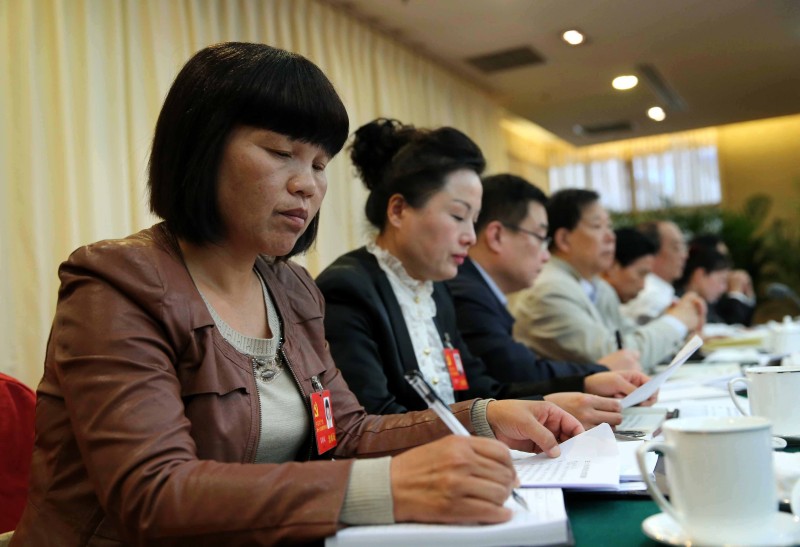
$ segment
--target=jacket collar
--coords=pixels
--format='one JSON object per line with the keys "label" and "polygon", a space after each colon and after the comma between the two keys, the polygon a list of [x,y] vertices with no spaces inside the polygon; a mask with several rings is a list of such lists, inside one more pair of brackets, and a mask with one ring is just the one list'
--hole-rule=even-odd
{"label": "jacket collar", "polygon": [[[375,256],[368,252],[365,247],[353,251],[354,256],[360,260],[374,282],[375,288],[386,309],[391,328],[396,340],[400,359],[406,371],[416,370],[419,368],[411,339],[398,301],[395,295],[388,278],[381,268]],[[434,298],[436,298],[436,290],[434,290]],[[435,323],[438,318],[434,317]]]}

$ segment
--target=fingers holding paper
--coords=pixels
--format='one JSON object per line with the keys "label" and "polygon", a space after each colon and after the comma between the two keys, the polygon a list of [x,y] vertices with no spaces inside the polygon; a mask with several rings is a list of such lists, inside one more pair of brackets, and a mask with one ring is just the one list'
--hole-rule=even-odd
{"label": "fingers holding paper", "polygon": [[391,479],[395,521],[400,522],[477,523],[497,523],[507,521],[511,516],[511,511],[503,506],[517,480],[507,447],[492,439],[477,437],[448,436],[442,439],[407,451],[391,459]]}
{"label": "fingers holding paper", "polygon": [[[638,387],[650,380],[650,377],[643,373],[638,371],[618,371],[616,372],[603,372],[590,375],[584,379],[585,392],[606,397],[622,398],[632,392]],[[649,406],[655,403],[657,398],[657,393],[650,397],[647,401],[640,404],[643,406]]]}
{"label": "fingers holding paper", "polygon": [[487,419],[497,438],[502,441],[511,448],[529,452],[544,452],[553,458],[561,454],[557,444],[584,431],[583,427],[576,418],[552,403],[537,401],[503,400],[501,401],[491,401],[487,406]]}
{"label": "fingers holding paper", "polygon": [[608,423],[613,426],[620,424],[622,420],[622,408],[619,400],[613,398],[578,392],[563,392],[546,395],[545,400],[555,404],[578,419],[584,428],[589,429],[602,423]]}

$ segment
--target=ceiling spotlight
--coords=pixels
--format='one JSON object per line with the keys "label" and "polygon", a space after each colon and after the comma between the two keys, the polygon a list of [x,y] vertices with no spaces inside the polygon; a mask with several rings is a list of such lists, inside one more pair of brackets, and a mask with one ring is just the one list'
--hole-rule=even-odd
{"label": "ceiling spotlight", "polygon": [[664,120],[666,116],[665,112],[661,107],[655,106],[648,109],[647,114],[650,118],[654,120],[659,122]]}
{"label": "ceiling spotlight", "polygon": [[638,84],[638,78],[633,75],[624,75],[616,77],[612,82],[612,85],[615,89],[620,90],[626,90],[631,89]]}
{"label": "ceiling spotlight", "polygon": [[583,34],[577,30],[573,29],[564,32],[562,35],[563,40],[569,44],[575,46],[579,45],[584,42],[585,38]]}

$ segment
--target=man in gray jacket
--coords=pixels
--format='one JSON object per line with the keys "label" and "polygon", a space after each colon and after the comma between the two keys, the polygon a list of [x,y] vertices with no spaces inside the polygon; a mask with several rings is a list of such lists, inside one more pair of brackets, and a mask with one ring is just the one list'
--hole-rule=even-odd
{"label": "man in gray jacket", "polygon": [[552,238],[550,248],[552,256],[532,288],[522,292],[514,301],[511,310],[516,319],[513,336],[549,358],[581,362],[594,361],[621,347],[639,350],[645,372],[675,352],[689,332],[700,329],[706,312],[703,300],[694,293],[687,294],[661,317],[644,326],[638,326],[620,314],[620,300],[611,286],[598,275],[610,267],[614,259],[615,237],[608,214],[600,203],[597,192],[580,189],[567,189],[555,193],[549,201],[547,210],[550,223],[548,235]]}

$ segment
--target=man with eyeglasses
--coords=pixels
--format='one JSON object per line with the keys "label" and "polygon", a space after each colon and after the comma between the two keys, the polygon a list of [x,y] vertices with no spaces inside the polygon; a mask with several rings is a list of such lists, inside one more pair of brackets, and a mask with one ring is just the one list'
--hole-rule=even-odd
{"label": "man with eyeglasses", "polygon": [[549,358],[576,361],[596,360],[621,347],[639,350],[643,369],[649,370],[676,350],[689,332],[701,329],[706,306],[698,295],[689,294],[661,317],[644,326],[639,326],[621,315],[619,299],[614,289],[598,275],[612,266],[615,254],[615,237],[609,215],[600,203],[598,193],[583,189],[566,189],[555,193],[547,203],[551,257],[533,287],[522,292],[512,305],[511,310],[516,319],[513,336]]}
{"label": "man with eyeglasses", "polygon": [[607,368],[638,369],[638,352],[631,350],[618,351],[600,360],[598,365],[592,359],[580,363],[554,361],[540,358],[530,349],[512,338],[513,318],[506,308],[506,295],[530,286],[549,257],[547,230],[546,196],[537,188],[520,177],[504,174],[484,178],[481,212],[475,227],[477,242],[469,251],[469,257],[459,269],[458,277],[446,282],[455,303],[459,332],[472,353],[482,359],[491,375],[501,382],[548,381],[551,386],[550,394],[544,397],[573,413],[595,411],[587,407],[587,400],[607,406],[610,402],[588,398],[581,392],[608,397],[618,395],[640,384],[647,377],[634,370],[607,372]]}

